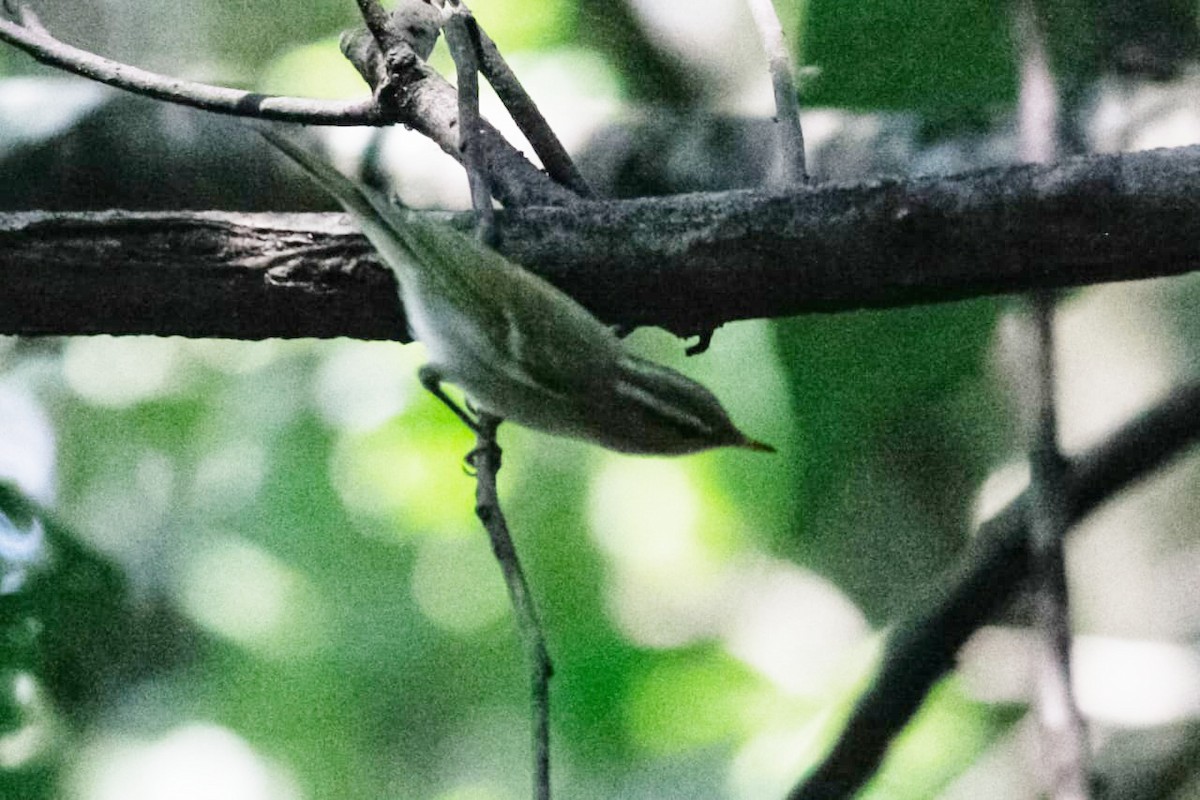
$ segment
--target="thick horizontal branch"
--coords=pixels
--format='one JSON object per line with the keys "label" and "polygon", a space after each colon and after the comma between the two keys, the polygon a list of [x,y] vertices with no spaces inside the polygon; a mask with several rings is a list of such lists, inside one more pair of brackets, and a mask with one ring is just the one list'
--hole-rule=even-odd
{"label": "thick horizontal branch", "polygon": [[[1199,147],[1077,159],[1050,166],[1023,166],[954,176],[796,189],[787,193],[729,192],[615,202],[583,201],[564,207],[528,207],[498,215],[499,249],[573,295],[606,321],[627,326],[656,325],[682,333],[697,332],[732,320],[941,301],[975,296],[1180,274],[1200,266],[1200,151]],[[0,333],[133,333],[244,338],[318,336],[401,338],[404,326],[390,277],[342,215],[235,214],[212,212],[157,214],[111,212],[75,214],[0,213]]]}
{"label": "thick horizontal branch", "polygon": [[0,332],[14,334],[146,334],[230,338],[307,337],[401,338],[404,327],[391,275],[376,262],[367,242],[338,214],[232,214],[217,212],[137,213],[115,212],[47,214],[36,211],[0,215]]}

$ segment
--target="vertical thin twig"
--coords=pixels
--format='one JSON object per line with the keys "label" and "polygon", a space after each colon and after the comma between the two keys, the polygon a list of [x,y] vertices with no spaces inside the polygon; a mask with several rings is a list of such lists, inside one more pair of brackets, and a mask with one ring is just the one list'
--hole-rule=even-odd
{"label": "vertical thin twig", "polygon": [[784,186],[798,185],[808,180],[803,132],[800,119],[798,94],[792,70],[791,59],[780,21],[771,0],[747,0],[768,58],[774,93],[782,167],[782,182]]}
{"label": "vertical thin twig", "polygon": [[1071,686],[1071,632],[1069,595],[1065,566],[1064,542],[1069,524],[1066,462],[1057,445],[1057,420],[1054,392],[1055,376],[1053,326],[1055,300],[1051,291],[1044,290],[1035,293],[1031,301],[1037,353],[1036,375],[1030,391],[1034,414],[1030,464],[1030,498],[1029,513],[1031,572],[1033,578],[1035,615],[1042,634],[1037,670],[1037,702],[1047,759],[1050,796],[1054,800],[1083,800],[1088,797],[1086,730]]}
{"label": "vertical thin twig", "polygon": [[[501,463],[501,451],[496,441],[496,430],[502,419],[480,412],[475,426],[477,445],[469,459],[476,472],[476,513],[487,531],[495,557],[501,567],[530,667],[534,800],[550,800],[549,707],[549,684],[553,670],[538,612],[519,560],[500,505],[496,482]],[[481,240],[490,244],[495,233],[491,191],[479,138],[481,123],[478,105],[478,68],[482,46],[480,32],[472,15],[461,3],[451,0],[446,7],[444,33],[456,66],[460,138]]]}
{"label": "vertical thin twig", "polygon": [[495,557],[501,567],[530,665],[532,726],[532,746],[534,771],[533,794],[535,800],[550,800],[549,711],[549,684],[553,670],[535,602],[531,594],[499,503],[496,478],[501,462],[501,452],[496,442],[496,429],[501,420],[490,415],[479,414],[477,424],[477,447],[472,453],[471,462],[477,472],[476,513],[487,531]]}
{"label": "vertical thin twig", "polygon": [[[1069,522],[1066,463],[1058,447],[1053,328],[1055,308],[1055,294],[1049,289],[1034,292],[1030,299],[1036,372],[1028,382],[1031,429],[1029,530],[1036,621],[1042,633],[1037,662],[1037,708],[1041,723],[1050,797],[1054,800],[1085,800],[1088,796],[1088,743],[1085,725],[1076,703],[1071,684],[1071,632],[1069,594],[1066,576],[1064,542]],[[1053,160],[1058,152],[1059,109],[1058,94],[1038,17],[1031,0],[1017,0],[1014,12],[1014,29],[1021,61],[1019,108],[1021,155],[1025,161],[1044,162]]]}
{"label": "vertical thin twig", "polygon": [[478,234],[483,242],[493,244],[495,229],[495,217],[492,205],[492,194],[480,136],[482,123],[478,98],[479,32],[473,16],[459,3],[452,2],[446,5],[447,15],[443,31],[456,68],[458,100],[460,148],[463,152],[473,205],[478,216]]}

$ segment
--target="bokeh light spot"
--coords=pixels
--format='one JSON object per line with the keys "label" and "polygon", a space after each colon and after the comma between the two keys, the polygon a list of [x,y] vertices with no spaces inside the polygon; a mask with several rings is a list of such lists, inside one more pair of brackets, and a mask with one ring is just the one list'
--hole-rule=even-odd
{"label": "bokeh light spot", "polygon": [[86,750],[69,795],[74,800],[264,800],[299,800],[300,794],[289,777],[277,766],[269,762],[242,739],[227,729],[208,723],[192,723],[171,731],[156,740],[146,741],[117,738],[101,739]]}
{"label": "bokeh light spot", "polygon": [[284,657],[293,657],[313,652],[325,638],[324,609],[316,590],[301,573],[290,568],[269,554],[243,541],[218,536],[209,540],[204,548],[190,556],[177,584],[183,609],[199,624],[216,634],[262,654]]}
{"label": "bokeh light spot", "polygon": [[481,534],[475,537],[426,537],[419,542],[416,561],[411,579],[411,589],[417,605],[430,620],[441,627],[459,633],[469,633],[480,629],[504,617],[507,613],[508,602],[499,567]]}
{"label": "bokeh light spot", "polygon": [[176,338],[95,336],[71,338],[65,350],[63,368],[68,385],[87,402],[105,407],[122,408],[162,396],[172,389],[180,359],[180,340]]}

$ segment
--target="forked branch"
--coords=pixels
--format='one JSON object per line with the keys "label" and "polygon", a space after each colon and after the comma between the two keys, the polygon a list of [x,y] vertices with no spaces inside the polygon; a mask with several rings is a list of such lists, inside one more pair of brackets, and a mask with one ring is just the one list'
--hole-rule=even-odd
{"label": "forked branch", "polygon": [[[924,608],[898,624],[888,637],[883,662],[870,688],[859,700],[839,738],[823,762],[788,795],[789,800],[847,800],[876,772],[891,742],[910,721],[934,684],[954,667],[955,656],[970,636],[1007,606],[1025,586],[1031,569],[1028,511],[1030,499],[1026,492],[981,526],[955,575]],[[1121,428],[1101,445],[1067,462],[1066,479],[1069,524],[1074,525],[1108,499],[1180,456],[1200,440],[1200,381],[1177,388],[1161,402]]]}
{"label": "forked branch", "polygon": [[[458,145],[455,88],[417,58],[392,59],[391,63],[404,65],[404,74],[390,103],[380,104],[379,97],[347,103],[265,95],[170,78],[98,56],[58,41],[41,26],[32,12],[23,6],[18,9],[19,21],[8,20],[0,12],[0,38],[47,64],[133,93],[222,114],[295,123],[350,126],[404,124],[425,135],[451,156],[461,161]],[[577,194],[553,180],[531,163],[493,127],[484,123],[480,138],[498,198],[508,206],[570,203]]]}

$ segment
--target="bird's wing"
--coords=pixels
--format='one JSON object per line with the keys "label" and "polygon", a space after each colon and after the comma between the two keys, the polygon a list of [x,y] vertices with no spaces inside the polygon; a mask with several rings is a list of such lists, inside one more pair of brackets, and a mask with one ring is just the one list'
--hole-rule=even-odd
{"label": "bird's wing", "polygon": [[439,329],[443,338],[462,343],[483,358],[495,352],[493,368],[503,370],[509,379],[565,397],[597,389],[623,353],[620,343],[610,330],[571,297],[464,232],[396,207],[380,194],[351,181],[325,162],[284,137],[260,127],[262,135],[301,166],[338,200],[396,275],[403,296],[413,297],[432,318],[426,325],[452,326],[457,321],[471,321],[453,330]]}
{"label": "bird's wing", "polygon": [[413,217],[406,224],[408,243],[417,257],[425,259],[430,267],[428,279],[439,282],[438,292],[458,302],[470,303],[478,314],[487,320],[485,335],[497,337],[493,345],[504,349],[523,376],[513,376],[533,382],[558,394],[569,395],[594,389],[623,354],[621,344],[612,331],[572,298],[537,275],[522,268],[469,235],[443,224]]}

